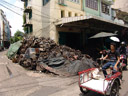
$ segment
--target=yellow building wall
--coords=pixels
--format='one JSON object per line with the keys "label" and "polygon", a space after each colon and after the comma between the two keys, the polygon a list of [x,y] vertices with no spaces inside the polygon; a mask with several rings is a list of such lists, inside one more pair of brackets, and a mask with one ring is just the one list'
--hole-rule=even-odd
{"label": "yellow building wall", "polygon": [[59,5],[58,2],[58,0],[54,0],[56,1],[55,4],[55,13],[54,14],[56,15],[55,18],[61,18],[61,10],[63,10],[65,14],[64,17],[69,17],[69,12],[71,12],[71,17],[74,17],[76,13],[78,16],[82,16],[85,15],[84,10],[83,12],[82,7],[83,3],[82,5],[82,0],[79,1],[79,3],[72,2],[67,0],[65,0],[65,4],[68,6]]}
{"label": "yellow building wall", "polygon": [[[59,5],[58,0],[51,0],[50,3],[50,16],[51,18],[50,23],[51,21],[50,26],[50,38],[53,39],[57,44],[58,42],[59,34],[58,33],[58,29],[56,29],[56,26],[54,22],[55,22],[61,18],[61,10],[65,11],[64,12],[64,17],[62,18],[67,17],[69,17],[69,11],[71,13],[71,17],[75,17],[75,14],[77,14],[77,16],[84,16],[85,14],[85,13],[82,9],[82,4],[83,6],[82,1],[82,0],[79,1],[79,3],[72,2],[67,0],[65,0],[66,2],[64,3],[68,6]],[[65,30],[66,32],[66,29],[62,30],[64,31]]]}
{"label": "yellow building wall", "polygon": [[[69,17],[69,12],[71,13],[71,17],[74,17],[76,13],[78,15],[76,16],[81,16],[85,15],[84,11],[82,9],[82,0],[79,1],[79,3],[72,2],[67,0],[64,0],[67,2],[65,2],[67,6],[59,5],[58,0],[50,0],[47,4],[43,6],[42,0],[38,0],[38,3],[37,0],[33,0],[28,3],[30,4],[31,2],[32,8],[32,17],[31,21],[33,25],[33,31],[32,35],[33,35],[37,37],[44,37],[48,38],[49,37],[55,41],[57,43],[58,43],[58,39],[59,37],[58,32],[56,28],[55,22],[61,18],[61,10],[65,11],[64,12],[64,17]],[[64,29],[62,30],[66,30],[68,29]]]}

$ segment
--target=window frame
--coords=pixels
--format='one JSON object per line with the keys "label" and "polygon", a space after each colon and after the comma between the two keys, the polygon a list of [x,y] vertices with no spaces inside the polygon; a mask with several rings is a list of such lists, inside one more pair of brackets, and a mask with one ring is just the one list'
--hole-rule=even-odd
{"label": "window frame", "polygon": [[[109,15],[110,15],[110,6],[107,4],[103,2],[101,2],[101,9],[102,13]],[[107,9],[103,9],[103,5],[104,7]],[[109,8],[108,9],[108,7],[109,7]]]}
{"label": "window frame", "polygon": [[43,6],[44,6],[51,0],[42,0]]}
{"label": "window frame", "polygon": [[32,10],[28,13],[29,15],[29,19],[33,18],[32,17]]}
{"label": "window frame", "polygon": [[70,10],[68,13],[68,17],[72,17],[72,12]]}
{"label": "window frame", "polygon": [[98,11],[98,0],[86,0],[85,2],[85,6],[88,8]]}
{"label": "window frame", "polygon": [[77,4],[80,4],[80,0],[68,0]]}
{"label": "window frame", "polygon": [[[65,17],[65,11],[63,10],[61,10],[61,18]],[[62,12],[63,12],[63,13],[62,14]]]}

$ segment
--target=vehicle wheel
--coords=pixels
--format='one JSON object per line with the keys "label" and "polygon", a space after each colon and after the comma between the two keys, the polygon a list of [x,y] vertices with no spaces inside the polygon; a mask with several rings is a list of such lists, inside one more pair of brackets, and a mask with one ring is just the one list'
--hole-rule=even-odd
{"label": "vehicle wheel", "polygon": [[122,81],[123,76],[123,72],[121,67],[119,70],[119,71],[121,74],[120,78]]}
{"label": "vehicle wheel", "polygon": [[84,94],[88,93],[90,91],[85,88],[80,87],[80,91]]}
{"label": "vehicle wheel", "polygon": [[112,86],[111,91],[109,96],[119,96],[119,85],[118,81],[115,81],[113,85]]}

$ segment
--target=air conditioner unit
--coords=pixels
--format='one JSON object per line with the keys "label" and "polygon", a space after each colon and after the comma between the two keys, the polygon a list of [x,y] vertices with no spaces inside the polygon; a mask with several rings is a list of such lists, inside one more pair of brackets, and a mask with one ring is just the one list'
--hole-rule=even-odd
{"label": "air conditioner unit", "polygon": [[58,0],[58,3],[62,5],[66,5],[65,0]]}

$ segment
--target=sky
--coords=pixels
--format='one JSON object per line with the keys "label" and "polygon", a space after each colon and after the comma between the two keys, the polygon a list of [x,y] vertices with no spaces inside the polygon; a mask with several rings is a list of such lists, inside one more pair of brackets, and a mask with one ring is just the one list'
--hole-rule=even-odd
{"label": "sky", "polygon": [[[5,8],[1,6],[0,5],[0,10],[1,8],[4,12],[8,21],[9,21],[12,28],[11,27],[11,31],[12,35],[11,33],[12,37],[18,29],[19,30],[23,32],[23,26],[22,28],[23,22],[23,17],[16,14]],[[19,14],[23,15],[23,9],[22,11],[20,8],[22,8],[23,8],[23,2],[20,0],[3,0],[4,1],[5,1],[14,5],[20,7],[18,10],[18,8],[16,8],[14,7],[9,5],[10,7],[9,8],[15,11]],[[1,3],[3,1],[1,0],[0,1],[2,1],[0,3],[1,4],[3,4],[3,5],[8,7],[9,6],[3,3]]]}

